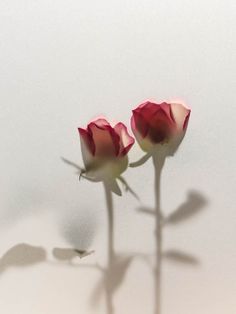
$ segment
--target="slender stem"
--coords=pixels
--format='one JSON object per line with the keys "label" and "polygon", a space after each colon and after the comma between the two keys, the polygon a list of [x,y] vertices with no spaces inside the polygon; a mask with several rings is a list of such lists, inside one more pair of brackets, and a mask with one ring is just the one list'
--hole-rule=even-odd
{"label": "slender stem", "polygon": [[160,155],[153,155],[153,161],[155,172],[155,182],[154,186],[155,190],[154,189],[155,195],[155,226],[156,252],[156,256],[155,277],[155,309],[154,313],[157,314],[161,314],[161,286],[162,258],[162,221],[161,204],[160,189],[161,173],[164,163],[165,159],[163,155],[159,154]]}
{"label": "slender stem", "polygon": [[114,313],[113,309],[112,300],[112,288],[111,281],[113,264],[114,254],[114,223],[113,210],[113,206],[112,193],[108,183],[104,182],[105,193],[107,209],[108,223],[108,260],[106,274],[106,281],[105,279],[106,285],[106,298],[107,310],[107,314],[112,314]]}

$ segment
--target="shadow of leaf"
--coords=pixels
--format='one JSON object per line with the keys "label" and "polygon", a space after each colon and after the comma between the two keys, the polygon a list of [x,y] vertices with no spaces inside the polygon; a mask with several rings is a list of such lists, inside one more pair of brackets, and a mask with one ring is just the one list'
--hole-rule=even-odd
{"label": "shadow of leaf", "polygon": [[125,277],[127,271],[133,259],[133,256],[118,256],[114,261],[114,262],[111,269],[111,273],[107,275],[109,275],[110,287],[112,291],[116,291],[119,288],[123,281]]}
{"label": "shadow of leaf", "polygon": [[170,261],[177,263],[189,264],[190,265],[195,266],[200,264],[199,260],[196,257],[184,252],[178,250],[172,249],[165,252],[163,252],[162,257],[167,259]]}
{"label": "shadow of leaf", "polygon": [[109,290],[111,294],[113,294],[118,290],[122,283],[124,279],[128,269],[134,257],[135,256],[118,256],[114,258],[111,269],[109,270],[105,270],[104,273],[103,277],[99,280],[92,293],[91,298],[91,304],[94,308],[95,307],[99,301],[101,297],[103,292],[105,292],[106,286],[106,282],[108,282]]}
{"label": "shadow of leaf", "polygon": [[155,211],[151,208],[143,206],[140,207],[139,206],[136,210],[141,213],[148,214],[148,215],[155,216]]}
{"label": "shadow of leaf", "polygon": [[42,262],[46,260],[46,252],[44,248],[40,247],[33,246],[25,243],[21,243],[16,245],[11,248],[1,257],[0,262],[0,273],[1,273],[7,270],[8,268],[13,267],[25,267],[34,265]]}
{"label": "shadow of leaf", "polygon": [[191,218],[200,212],[207,203],[207,201],[203,195],[196,191],[190,191],[188,194],[187,199],[184,203],[166,218],[165,217],[164,223],[171,224],[176,224]]}
{"label": "shadow of leaf", "polygon": [[103,276],[96,284],[92,292],[91,297],[91,301],[90,303],[92,307],[96,307],[97,306],[99,302],[102,297],[103,293],[105,293],[106,285],[104,280],[106,279]]}
{"label": "shadow of leaf", "polygon": [[52,252],[53,255],[57,260],[71,262],[76,258],[80,258],[80,259],[90,255],[94,253],[93,249],[92,251],[81,250],[70,248],[54,248]]}

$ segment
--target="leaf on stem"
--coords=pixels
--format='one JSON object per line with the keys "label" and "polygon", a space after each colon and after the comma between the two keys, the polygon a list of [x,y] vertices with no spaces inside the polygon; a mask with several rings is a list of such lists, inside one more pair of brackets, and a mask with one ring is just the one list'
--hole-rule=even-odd
{"label": "leaf on stem", "polygon": [[120,196],[122,196],[122,193],[120,188],[116,180],[116,179],[111,180],[113,179],[106,181],[106,184],[110,190],[111,191],[117,195]]}
{"label": "leaf on stem", "polygon": [[152,156],[152,154],[148,152],[149,153],[145,154],[142,158],[135,162],[129,164],[129,168],[130,167],[134,168],[142,165]]}
{"label": "leaf on stem", "polygon": [[134,191],[128,184],[126,180],[121,176],[120,176],[116,179],[120,180],[120,181],[124,186],[126,191],[131,193],[137,200],[140,200],[139,197]]}
{"label": "leaf on stem", "polygon": [[63,157],[61,157],[61,160],[65,163],[73,167],[79,171],[80,172],[82,172],[86,169],[84,169],[75,163]]}

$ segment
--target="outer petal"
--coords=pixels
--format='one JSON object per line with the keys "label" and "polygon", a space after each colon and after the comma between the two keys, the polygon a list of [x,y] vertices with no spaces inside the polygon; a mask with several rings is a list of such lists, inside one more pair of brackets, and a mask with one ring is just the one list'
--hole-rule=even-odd
{"label": "outer petal", "polygon": [[159,106],[155,103],[148,101],[144,103],[143,103],[137,107],[134,111],[142,115],[143,119],[145,119],[147,123],[148,123],[154,114],[156,114],[156,112],[160,110],[160,106]]}
{"label": "outer petal", "polygon": [[171,112],[176,124],[177,130],[178,131],[185,131],[187,127],[187,126],[191,111],[190,109],[181,104],[175,103],[171,103]]}
{"label": "outer petal", "polygon": [[142,114],[140,110],[133,110],[133,114],[131,124],[132,129],[134,133],[139,133],[141,137],[145,138],[148,132],[148,123],[144,116]]}
{"label": "outer petal", "polygon": [[[149,137],[144,137],[139,130],[137,126],[137,119],[135,119],[135,111],[133,111],[133,114],[131,118],[131,127],[134,135],[137,141],[142,149],[147,152],[151,150],[153,146],[153,143],[147,138]],[[143,126],[144,124],[146,129],[145,133],[147,134],[148,130],[148,127],[144,119],[143,121]]]}
{"label": "outer petal", "polygon": [[82,128],[78,128],[78,129],[80,136],[81,146],[82,154],[85,166],[88,166],[91,162],[92,161],[95,150],[95,146],[91,135],[88,131]]}
{"label": "outer petal", "polygon": [[105,117],[101,116],[98,117],[90,121],[90,123],[92,122],[94,123],[99,127],[103,128],[105,126],[110,126],[109,122],[107,121]]}
{"label": "outer petal", "polygon": [[121,123],[116,124],[114,128],[115,131],[119,136],[120,141],[119,144],[120,147],[119,156],[125,156],[128,152],[134,143],[134,138],[130,136],[127,130],[127,128],[124,124],[120,122]]}
{"label": "outer petal", "polygon": [[186,130],[191,111],[189,108],[187,108],[181,104],[171,103],[171,108],[172,114],[175,120],[176,126],[177,131],[176,132],[168,146],[169,152],[170,155],[174,155],[178,149],[185,135]]}

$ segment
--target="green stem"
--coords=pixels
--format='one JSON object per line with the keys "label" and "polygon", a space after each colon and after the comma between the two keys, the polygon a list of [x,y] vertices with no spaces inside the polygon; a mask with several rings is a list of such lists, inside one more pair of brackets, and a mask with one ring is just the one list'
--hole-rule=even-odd
{"label": "green stem", "polygon": [[161,286],[162,280],[161,276],[162,270],[162,220],[161,205],[160,188],[161,178],[161,174],[165,159],[163,155],[159,154],[155,155],[153,155],[153,161],[155,172],[155,182],[154,186],[155,198],[155,228],[156,250],[156,256],[155,279],[155,309],[154,313],[157,314],[161,314]]}
{"label": "green stem", "polygon": [[108,261],[107,266],[105,283],[106,285],[106,298],[107,310],[107,314],[112,314],[114,313],[113,309],[112,298],[112,284],[111,286],[112,273],[114,254],[114,222],[113,209],[113,205],[112,192],[109,186],[109,183],[105,182],[104,183],[105,195],[107,208],[108,226]]}

